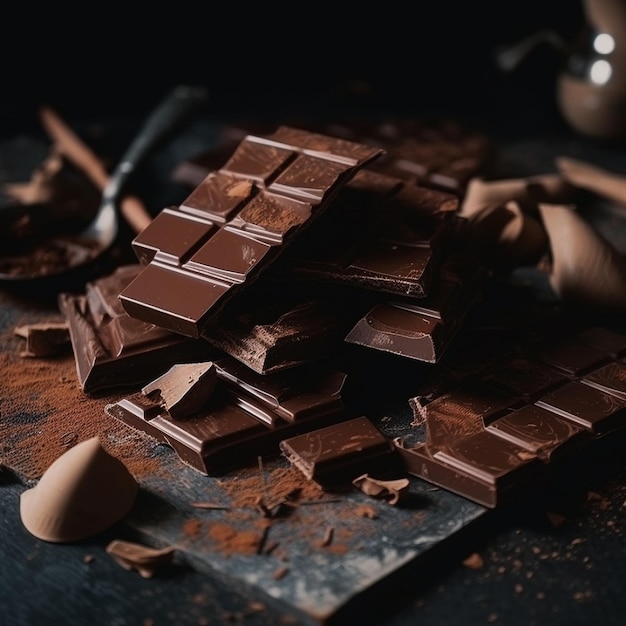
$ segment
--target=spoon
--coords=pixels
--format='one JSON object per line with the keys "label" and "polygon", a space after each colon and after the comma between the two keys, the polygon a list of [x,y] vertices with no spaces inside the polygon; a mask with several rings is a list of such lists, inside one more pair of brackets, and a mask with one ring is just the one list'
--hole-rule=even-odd
{"label": "spoon", "polygon": [[[193,86],[176,86],[149,116],[111,174],[105,180],[102,174],[96,174],[94,182],[103,189],[101,202],[95,217],[85,229],[76,235],[52,238],[46,251],[51,259],[63,257],[63,264],[55,265],[41,271],[42,263],[36,271],[21,273],[9,273],[0,268],[0,284],[16,291],[43,296],[55,295],[64,290],[79,288],[96,272],[105,254],[117,239],[119,228],[119,200],[126,184],[134,172],[162,141],[172,133],[183,123],[188,122],[193,114],[199,111],[208,100],[208,93],[204,88]],[[146,225],[146,218],[137,208],[133,213],[130,209],[124,214],[138,216],[142,221],[131,225],[137,230],[141,229],[139,224]]]}

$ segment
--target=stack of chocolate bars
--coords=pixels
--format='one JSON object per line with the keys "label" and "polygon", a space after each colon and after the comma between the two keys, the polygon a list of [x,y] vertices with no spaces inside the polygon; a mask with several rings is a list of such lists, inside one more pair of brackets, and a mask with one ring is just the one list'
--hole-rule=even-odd
{"label": "stack of chocolate bars", "polygon": [[[266,453],[282,451],[298,467],[306,467],[309,477],[329,476],[334,466],[345,480],[375,465],[381,472],[401,458],[405,470],[492,507],[513,481],[505,479],[545,465],[553,450],[585,429],[593,433],[597,419],[560,429],[564,408],[543,406],[550,398],[523,397],[532,407],[525,430],[517,413],[521,399],[487,403],[491,411],[467,410],[448,424],[441,414],[464,401],[442,393],[427,397],[424,380],[416,381],[409,399],[416,412],[415,434],[391,440],[344,399],[345,380],[356,374],[339,355],[354,349],[366,363],[378,356],[438,369],[479,297],[488,273],[466,234],[467,222],[456,214],[466,184],[489,160],[489,144],[482,136],[464,133],[456,126],[432,128],[385,125],[366,129],[338,125],[323,132],[281,126],[266,134],[242,134],[220,166],[203,170],[210,157],[177,172],[195,184],[181,205],[164,208],[131,243],[138,261],[88,285],[85,295],[61,294],[59,304],[69,323],[79,380],[85,392],[103,394],[122,385],[131,388],[129,397],[106,406],[107,414],[172,446],[183,461],[207,476],[221,473]],[[140,388],[179,363],[214,362],[218,381],[209,401],[188,415],[171,415],[161,397]],[[497,441],[501,451],[488,457],[511,459],[511,447],[521,462],[492,467],[480,451],[485,439]],[[554,440],[543,432],[546,418],[563,435]],[[555,382],[574,384],[578,371]],[[468,390],[470,406],[483,387]],[[490,382],[504,379],[504,370],[491,376]],[[542,431],[530,442],[528,431]],[[580,382],[589,393],[591,379]]]}

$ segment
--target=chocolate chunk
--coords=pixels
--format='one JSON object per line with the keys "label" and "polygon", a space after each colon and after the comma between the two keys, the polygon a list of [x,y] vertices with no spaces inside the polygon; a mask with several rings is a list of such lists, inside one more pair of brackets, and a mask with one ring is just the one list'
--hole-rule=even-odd
{"label": "chocolate chunk", "polygon": [[193,415],[206,405],[216,385],[217,375],[214,363],[210,361],[199,363],[175,364],[166,372],[142,388],[142,393],[148,396],[159,399],[162,405],[173,418],[183,418]]}
{"label": "chocolate chunk", "polygon": [[70,344],[70,337],[68,324],[63,322],[58,323],[54,322],[38,323],[19,326],[14,329],[14,333],[22,338],[26,339],[26,348],[20,355],[28,357],[47,357],[57,355],[66,349]]}
{"label": "chocolate chunk", "polygon": [[132,318],[124,311],[118,298],[119,293],[140,271],[140,265],[128,265],[119,268],[112,274],[87,283],[85,295],[65,293],[59,295],[58,304],[69,325],[70,337],[75,357],[78,380],[83,390],[88,393],[102,392],[115,387],[136,386],[145,383],[162,374],[175,363],[209,360],[220,352],[207,343],[194,341],[156,327],[152,324]]}
{"label": "chocolate chunk", "polygon": [[361,416],[343,422],[316,429],[301,435],[284,439],[280,443],[280,449],[287,459],[305,475],[309,480],[313,480],[325,488],[337,488],[351,482],[365,472],[376,475],[377,472],[388,473],[394,466],[393,461],[395,457],[393,445],[376,427],[367,417]]}
{"label": "chocolate chunk", "polygon": [[[296,235],[321,215],[344,184],[364,165],[381,154],[381,149],[288,127],[279,127],[271,136],[263,137],[249,135],[242,140],[230,158],[219,171],[209,174],[179,207],[166,209],[138,237],[133,245],[139,259],[148,264],[119,295],[125,310],[133,317],[186,336],[199,337],[208,325],[234,297],[246,289],[274,262]],[[188,233],[188,238],[182,238],[180,233]]]}
{"label": "chocolate chunk", "polygon": [[283,374],[259,376],[229,357],[215,361],[218,379],[214,392],[204,409],[186,419],[175,419],[158,403],[139,392],[105,407],[107,414],[170,445],[184,463],[205,475],[221,474],[232,468],[245,465],[263,453],[277,453],[279,440],[344,419],[346,411],[340,396],[346,376],[336,370],[298,368],[291,377],[283,378]]}

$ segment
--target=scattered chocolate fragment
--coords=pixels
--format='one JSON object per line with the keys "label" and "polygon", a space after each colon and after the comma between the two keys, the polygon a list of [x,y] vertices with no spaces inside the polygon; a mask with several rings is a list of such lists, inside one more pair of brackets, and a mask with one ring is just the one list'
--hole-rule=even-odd
{"label": "scattered chocolate fragment", "polygon": [[144,578],[151,578],[160,570],[172,563],[175,551],[174,547],[167,547],[160,549],[155,549],[138,543],[120,540],[113,540],[106,547],[106,552],[112,556],[115,561],[125,569],[130,571],[135,570]]}
{"label": "scattered chocolate fragment", "polygon": [[399,502],[403,494],[409,488],[409,480],[405,478],[390,480],[380,480],[372,477],[367,474],[364,474],[352,480],[352,484],[359,489],[366,495],[386,501],[389,505],[394,505]]}
{"label": "scattered chocolate fragment", "polygon": [[14,329],[14,334],[27,340],[25,350],[20,353],[21,356],[28,357],[45,357],[54,356],[64,352],[66,348],[70,346],[70,337],[68,324],[64,322],[44,322],[19,326]]}
{"label": "scattered chocolate fragment", "polygon": [[184,418],[192,416],[206,406],[214,390],[217,380],[216,366],[212,361],[198,363],[176,364],[159,377],[142,388],[142,393],[150,397],[156,397],[172,418]]}

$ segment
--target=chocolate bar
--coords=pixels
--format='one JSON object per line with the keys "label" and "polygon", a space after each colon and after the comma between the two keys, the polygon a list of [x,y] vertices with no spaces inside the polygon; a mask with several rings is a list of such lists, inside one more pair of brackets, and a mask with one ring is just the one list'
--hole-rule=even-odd
{"label": "chocolate bar", "polygon": [[397,295],[419,297],[425,296],[453,227],[453,215],[458,207],[458,198],[452,194],[408,184],[395,177],[361,169],[341,191],[329,211],[311,228],[301,238],[288,255],[292,274],[296,278],[345,284]]}
{"label": "chocolate bar", "polygon": [[397,466],[394,446],[366,416],[360,416],[282,440],[278,446],[285,457],[309,479],[328,489],[334,489],[342,487],[364,473],[375,475],[386,475]]}
{"label": "chocolate bar", "polygon": [[484,133],[467,127],[455,121],[442,119],[431,120],[412,118],[389,118],[377,123],[341,121],[323,125],[325,132],[354,141],[358,141],[371,145],[379,146],[385,150],[384,156],[367,167],[421,185],[462,195],[470,179],[485,171],[489,165],[494,151],[492,143]]}
{"label": "chocolate bar", "polygon": [[[382,148],[385,152],[384,156],[367,165],[366,169],[373,169],[413,183],[462,195],[470,179],[483,173],[488,169],[495,150],[487,135],[478,130],[467,127],[456,121],[441,119],[420,119],[412,116],[408,118],[389,118],[382,120],[341,120],[316,124],[303,122],[302,126],[316,132]],[[194,187],[219,164],[225,161],[225,152],[253,128],[258,135],[258,125],[242,124],[222,128],[215,147],[187,159],[176,167],[172,175],[174,180]]]}
{"label": "chocolate bar", "polygon": [[215,318],[228,302],[247,288],[273,263],[296,236],[322,214],[341,188],[359,169],[382,153],[381,149],[284,126],[268,137],[249,135],[242,140],[231,157],[220,170],[211,173],[179,206],[165,209],[135,239],[132,245],[139,259],[147,267],[119,294],[122,304],[129,315],[173,332],[192,337],[200,337],[210,320]]}
{"label": "chocolate bar", "polygon": [[263,376],[255,374],[235,360],[228,357],[215,361],[218,379],[214,392],[204,408],[185,418],[175,419],[157,402],[142,393],[136,393],[104,407],[107,414],[170,445],[182,461],[204,475],[215,475],[245,464],[265,453],[278,451],[279,440],[345,419],[345,407],[340,396],[346,377],[340,371],[303,366],[289,372]]}
{"label": "chocolate bar", "polygon": [[162,373],[175,363],[210,359],[221,353],[207,342],[198,342],[167,331],[146,322],[131,317],[124,311],[118,298],[120,291],[138,275],[141,266],[134,264],[120,267],[111,274],[88,283],[84,295],[61,293],[58,298],[58,306],[68,322],[70,338],[75,358],[78,382],[86,393],[98,393],[116,387],[135,386],[147,381]]}
{"label": "chocolate bar", "polygon": [[626,427],[626,395],[624,391],[625,361],[617,355],[622,353],[626,337],[608,328],[593,327],[580,332],[569,332],[551,339],[538,340],[505,362],[494,365],[475,379],[468,380],[432,400],[414,396],[410,401],[416,422],[424,426],[412,436],[393,440],[408,472],[488,507],[494,507],[544,480],[560,458],[575,452],[583,445],[616,429]]}

